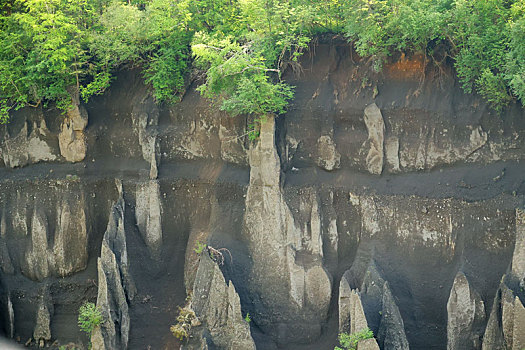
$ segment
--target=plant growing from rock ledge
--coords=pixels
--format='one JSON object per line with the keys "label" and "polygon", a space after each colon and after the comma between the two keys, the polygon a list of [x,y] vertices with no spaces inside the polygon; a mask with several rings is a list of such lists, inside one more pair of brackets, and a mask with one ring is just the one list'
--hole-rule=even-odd
{"label": "plant growing from rock ledge", "polygon": [[79,309],[78,324],[81,330],[87,333],[89,336],[96,326],[100,326],[103,320],[102,314],[101,314],[100,310],[96,307],[94,303],[86,302]]}
{"label": "plant growing from rock ledge", "polygon": [[[79,308],[78,324],[81,330],[86,332],[90,337],[93,330],[97,327],[101,325],[103,321],[103,318],[101,313],[94,303],[86,302]],[[91,342],[89,340],[88,349],[91,349]]]}
{"label": "plant growing from rock ledge", "polygon": [[343,348],[335,346],[334,350],[344,350],[342,349],[351,350],[355,350],[359,341],[373,338],[373,333],[368,327],[362,330],[351,334],[347,333],[341,333],[338,338],[340,344]]}
{"label": "plant growing from rock ledge", "polygon": [[196,243],[196,248],[195,246],[194,250],[198,255],[202,254],[202,253],[207,247],[207,245],[198,241]]}
{"label": "plant growing from rock ledge", "polygon": [[179,307],[179,314],[177,317],[177,324],[171,326],[170,330],[175,337],[182,341],[183,341],[189,337],[192,326],[201,325],[197,318],[194,312],[189,304],[182,308]]}

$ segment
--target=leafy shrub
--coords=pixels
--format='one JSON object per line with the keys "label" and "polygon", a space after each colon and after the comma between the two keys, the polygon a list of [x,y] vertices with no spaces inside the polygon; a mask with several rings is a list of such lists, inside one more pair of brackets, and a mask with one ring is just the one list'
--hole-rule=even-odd
{"label": "leafy shrub", "polygon": [[368,327],[360,331],[351,334],[345,333],[341,333],[338,338],[340,345],[344,348],[341,348],[336,346],[333,350],[341,350],[345,349],[350,350],[355,350],[359,341],[373,338],[373,333]]}
{"label": "leafy shrub", "polygon": [[102,324],[103,318],[101,313],[99,309],[93,303],[85,302],[79,309],[78,324],[81,330],[89,334],[90,335],[94,329]]}
{"label": "leafy shrub", "polygon": [[420,53],[432,59],[436,51],[454,61],[459,80],[466,92],[477,91],[498,111],[513,99],[525,99],[525,0],[321,0],[199,0],[48,0],[7,0],[0,5],[0,122],[7,121],[9,112],[27,106],[47,106],[51,102],[64,111],[68,110],[79,93],[85,101],[109,87],[117,70],[129,66],[141,67],[146,81],[152,88],[157,101],[175,102],[180,100],[188,84],[191,64],[198,67],[204,82],[198,90],[206,97],[211,99],[231,115],[246,114],[254,118],[271,113],[284,113],[294,89],[280,78],[287,67],[299,74],[301,70],[299,59],[314,35],[321,33],[344,35],[354,44],[359,55],[373,57],[376,70],[393,52]]}

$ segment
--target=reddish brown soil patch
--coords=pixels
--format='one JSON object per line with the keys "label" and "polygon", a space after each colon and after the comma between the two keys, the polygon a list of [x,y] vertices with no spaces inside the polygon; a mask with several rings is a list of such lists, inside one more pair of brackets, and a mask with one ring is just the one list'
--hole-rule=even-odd
{"label": "reddish brown soil patch", "polygon": [[423,54],[415,54],[409,57],[402,53],[401,56],[396,62],[387,64],[385,66],[385,73],[388,78],[398,80],[409,80],[420,79],[423,74],[425,66],[425,60]]}

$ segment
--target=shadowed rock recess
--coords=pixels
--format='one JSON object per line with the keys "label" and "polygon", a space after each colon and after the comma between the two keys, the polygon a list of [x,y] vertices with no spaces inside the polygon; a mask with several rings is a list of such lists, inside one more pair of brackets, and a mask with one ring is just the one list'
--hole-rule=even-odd
{"label": "shadowed rock recess", "polygon": [[[192,84],[181,103],[173,106],[157,106],[137,71],[123,71],[107,93],[62,115],[54,109],[25,109],[14,113],[9,124],[0,128],[0,331],[4,337],[32,347],[71,345],[86,349],[89,338],[77,326],[78,308],[86,301],[96,303],[105,321],[90,334],[94,349],[230,349],[334,349],[339,332],[357,332],[369,326],[375,338],[359,343],[358,349],[508,349],[525,349],[525,112],[516,104],[497,115],[476,95],[463,94],[451,69],[426,65],[417,57],[403,58],[376,73],[345,44],[323,43],[302,58],[302,74],[284,76],[295,88],[295,96],[285,116],[267,116],[256,142],[247,139],[249,119],[228,117],[199,96]],[[190,341],[182,343],[169,332],[184,304],[195,312]],[[216,255],[195,249],[204,243],[222,253],[223,264]]]}

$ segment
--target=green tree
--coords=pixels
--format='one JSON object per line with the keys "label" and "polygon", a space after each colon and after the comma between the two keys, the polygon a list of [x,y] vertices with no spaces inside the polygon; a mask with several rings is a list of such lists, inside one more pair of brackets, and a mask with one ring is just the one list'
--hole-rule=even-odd
{"label": "green tree", "polygon": [[2,29],[0,36],[0,97],[0,120],[5,121],[9,110],[28,106],[46,105],[50,101],[54,101],[58,107],[66,110],[70,108],[73,99],[80,90],[82,81],[89,72],[87,64],[89,58],[86,42],[86,29],[95,23],[98,13],[95,5],[101,5],[101,1],[75,0],[68,1],[54,0],[18,0],[19,11],[0,17]]}
{"label": "green tree", "polygon": [[232,115],[243,114],[251,115],[255,121],[269,113],[284,113],[294,89],[282,80],[282,74],[287,68],[300,73],[299,58],[308,47],[311,38],[322,33],[343,34],[353,43],[361,56],[372,56],[377,70],[393,52],[420,53],[431,59],[436,51],[454,61],[459,80],[466,92],[478,91],[497,111],[513,100],[525,98],[525,0],[316,0],[5,0],[0,5],[0,122],[6,122],[10,110],[28,106],[47,105],[51,102],[66,111],[79,93],[86,102],[90,96],[104,92],[110,85],[117,70],[130,66],[140,67],[157,101],[169,103],[179,101],[188,84],[190,67],[197,67],[205,77],[199,91]]}
{"label": "green tree", "polygon": [[102,325],[103,318],[99,309],[92,303],[86,302],[79,308],[78,323],[81,330],[91,336],[92,331],[98,326]]}

